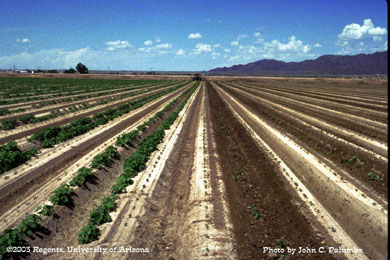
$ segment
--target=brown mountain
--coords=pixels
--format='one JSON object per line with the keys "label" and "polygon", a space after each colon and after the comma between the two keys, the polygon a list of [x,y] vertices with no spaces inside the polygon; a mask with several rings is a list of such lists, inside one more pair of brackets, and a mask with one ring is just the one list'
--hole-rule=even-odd
{"label": "brown mountain", "polygon": [[346,55],[325,55],[313,60],[305,60],[301,62],[288,62],[266,59],[243,65],[235,65],[231,67],[226,67],[213,69],[207,72],[207,75],[243,75],[280,76],[331,76],[354,75],[364,75],[387,74],[388,62],[387,51],[370,54]]}

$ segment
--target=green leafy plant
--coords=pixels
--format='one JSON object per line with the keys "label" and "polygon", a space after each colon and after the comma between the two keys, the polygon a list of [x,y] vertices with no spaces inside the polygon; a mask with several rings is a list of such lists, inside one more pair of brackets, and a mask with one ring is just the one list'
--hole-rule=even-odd
{"label": "green leafy plant", "polygon": [[74,192],[70,187],[69,185],[64,184],[62,185],[54,191],[50,197],[50,201],[55,205],[62,205],[69,206],[73,203],[72,198],[71,198],[74,193]]}

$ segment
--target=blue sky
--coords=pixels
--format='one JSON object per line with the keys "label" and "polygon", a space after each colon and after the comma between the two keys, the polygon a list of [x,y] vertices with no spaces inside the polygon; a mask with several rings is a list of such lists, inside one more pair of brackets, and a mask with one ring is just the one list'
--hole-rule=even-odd
{"label": "blue sky", "polygon": [[349,55],[387,50],[388,27],[387,22],[387,1],[347,0],[331,0],[227,1],[220,0],[208,1],[199,0],[163,1],[152,0],[136,1],[127,0],[95,1],[72,0],[62,1],[43,1],[39,0],[13,1],[0,0],[0,68],[9,69],[14,65],[19,68],[46,69],[55,68],[60,69],[74,67],[80,61],[90,69],[135,70],[207,70],[217,67],[244,64],[262,59],[274,59],[286,61],[301,61],[307,59],[313,59],[326,54],[338,54]]}

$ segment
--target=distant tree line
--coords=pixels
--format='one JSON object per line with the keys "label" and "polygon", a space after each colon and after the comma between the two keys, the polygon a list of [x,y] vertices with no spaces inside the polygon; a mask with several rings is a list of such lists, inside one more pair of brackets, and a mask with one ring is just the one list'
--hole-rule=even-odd
{"label": "distant tree line", "polygon": [[[78,63],[75,68],[77,69],[71,68],[64,70],[64,73],[73,74],[79,72],[77,73],[84,74],[88,74],[89,72],[88,68],[83,64],[82,63]],[[46,71],[44,70],[39,69],[35,71],[37,72],[35,73],[59,73],[58,71],[53,69],[47,70]]]}

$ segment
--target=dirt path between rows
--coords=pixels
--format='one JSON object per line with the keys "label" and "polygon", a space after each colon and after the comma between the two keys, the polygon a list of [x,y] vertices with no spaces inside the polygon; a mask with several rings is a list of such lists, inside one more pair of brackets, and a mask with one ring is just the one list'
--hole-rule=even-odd
{"label": "dirt path between rows", "polygon": [[[85,103],[102,100],[103,99],[122,95],[139,91],[150,88],[157,87],[165,85],[166,84],[162,84],[158,85],[146,85],[141,87],[143,88],[138,88],[136,85],[131,87],[127,87],[125,88],[130,88],[130,90],[123,91],[118,93],[110,94],[102,96],[85,99],[77,101],[69,102],[58,104],[42,107],[44,108],[34,109],[28,109],[28,111],[23,112],[15,114],[6,115],[0,117],[0,121],[6,119],[11,119],[20,117],[25,115],[29,115],[42,116],[42,114],[40,113],[50,112],[54,110],[57,110],[68,107]],[[101,92],[107,92],[107,90],[105,91],[91,92],[84,95],[88,95],[95,94]],[[67,96],[67,98],[73,98],[78,96],[80,95],[77,95],[73,96]],[[51,100],[44,100],[45,102]]]}
{"label": "dirt path between rows", "polygon": [[33,169],[27,174],[22,175],[13,181],[1,187],[0,207],[0,211],[2,215],[14,206],[15,202],[24,197],[28,194],[34,192],[37,188],[42,187],[52,179],[56,177],[59,173],[71,165],[80,158],[92,151],[95,147],[123,131],[130,125],[135,123],[176,95],[186,90],[184,89],[180,89],[160,99],[157,102],[153,102],[150,106],[141,108],[137,111],[126,116],[121,120],[117,121],[117,124],[104,127],[94,135],[90,133],[84,134],[85,138],[80,142],[70,147],[55,157],[43,164]]}
{"label": "dirt path between rows", "polygon": [[348,182],[337,177],[331,169],[317,160],[314,156],[277,130],[272,128],[249,111],[232,97],[228,95],[220,89],[218,90],[243,119],[271,148],[287,165],[317,199],[346,232],[364,252],[368,257],[375,259],[385,259],[387,255],[386,245],[387,237],[387,210],[383,208],[365,194]]}
{"label": "dirt path between rows", "polygon": [[332,120],[330,122],[326,122],[315,117],[309,115],[298,110],[291,109],[286,106],[276,102],[270,101],[264,98],[253,95],[255,94],[248,93],[242,90],[233,90],[249,97],[254,98],[272,107],[276,107],[277,109],[290,114],[311,124],[327,131],[343,139],[347,140],[374,152],[382,156],[383,157],[387,157],[388,150],[387,144],[369,138],[351,130],[334,124]]}
{"label": "dirt path between rows", "polygon": [[165,88],[155,90],[142,94],[121,100],[113,102],[96,107],[84,111],[80,111],[73,113],[67,114],[64,116],[56,118],[55,119],[33,125],[27,125],[20,129],[15,129],[14,131],[2,133],[6,136],[0,138],[0,145],[15,140],[28,136],[45,128],[50,126],[63,125],[71,122],[79,118],[83,117],[87,117],[106,110],[112,108],[119,106],[119,105],[127,103],[134,100],[154,94],[173,87],[174,86],[170,86]]}
{"label": "dirt path between rows", "polygon": [[[73,198],[74,207],[57,206],[55,210],[57,217],[49,217],[45,219],[42,229],[47,229],[48,234],[41,236],[36,236],[35,239],[28,241],[29,246],[37,246],[42,248],[49,247],[60,247],[65,249],[70,246],[77,247],[78,245],[77,237],[82,227],[88,223],[90,212],[100,204],[102,198],[110,194],[112,185],[114,184],[122,171],[122,167],[125,160],[136,150],[137,144],[147,136],[160,127],[160,125],[178,106],[184,98],[183,96],[171,109],[166,112],[162,118],[158,118],[154,123],[148,126],[146,130],[142,132],[133,145],[118,149],[120,156],[120,160],[114,160],[111,165],[100,170],[96,171],[94,180],[90,182],[84,187],[76,189],[76,194]],[[36,253],[30,255],[27,259],[62,259],[66,256],[62,254],[50,254],[46,256],[42,256],[42,254]],[[156,111],[163,108],[169,101],[149,115],[128,128],[125,132],[130,132],[154,115]],[[100,145],[106,147],[115,143],[115,137]],[[77,226],[73,224],[77,222]],[[81,165],[77,168],[83,167]]]}

